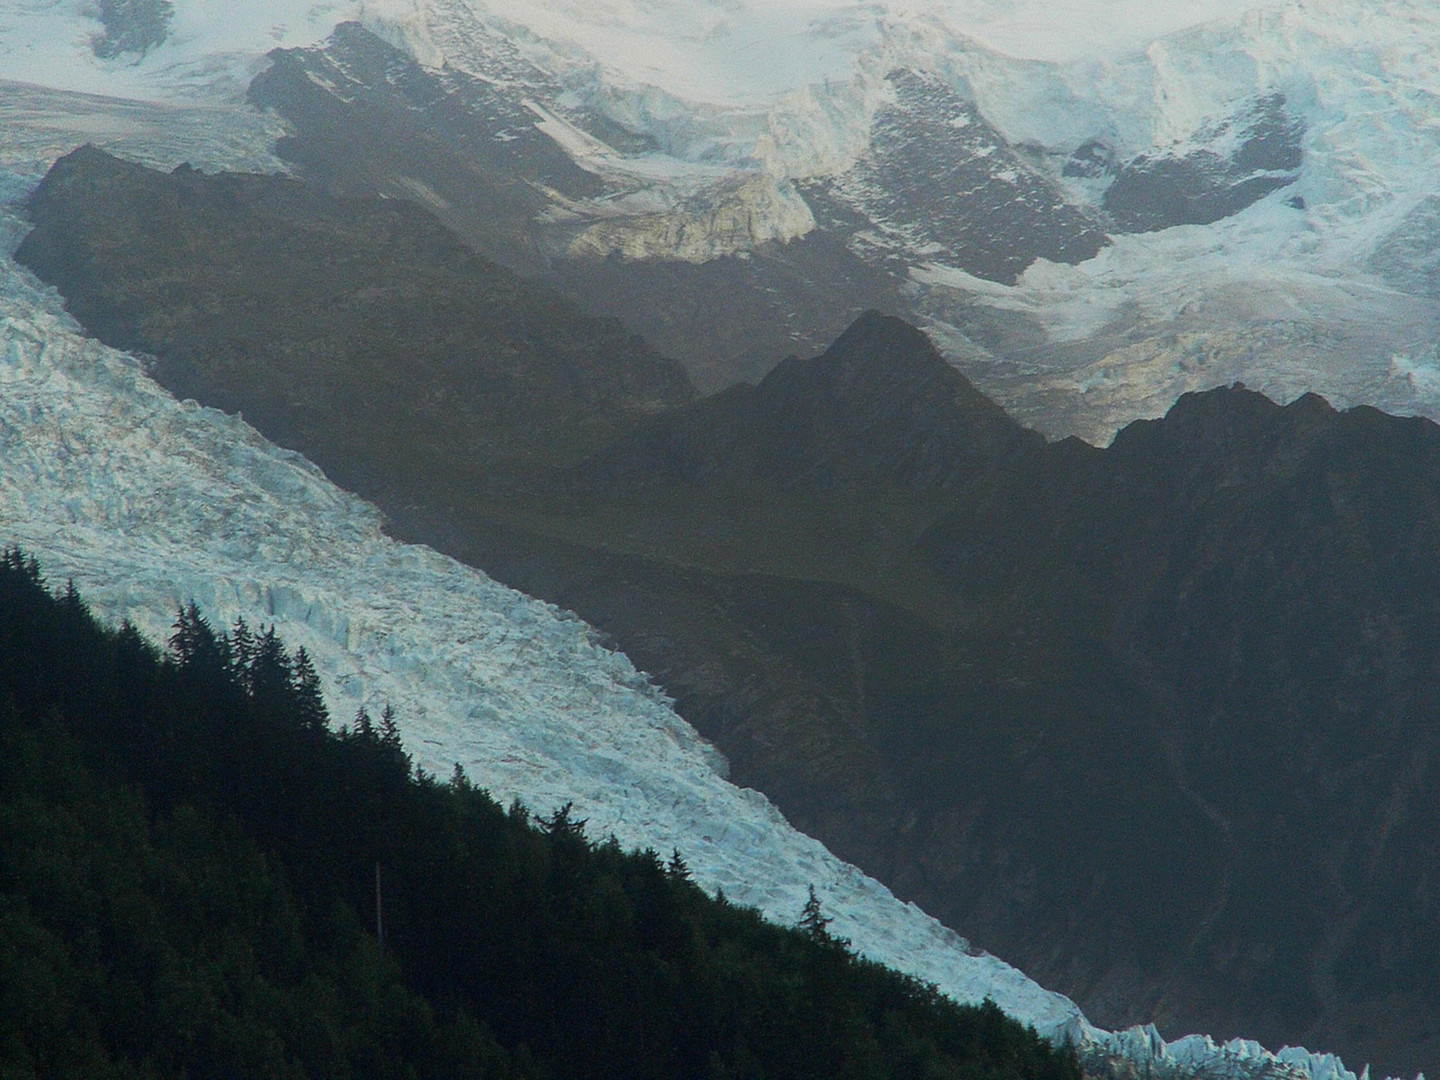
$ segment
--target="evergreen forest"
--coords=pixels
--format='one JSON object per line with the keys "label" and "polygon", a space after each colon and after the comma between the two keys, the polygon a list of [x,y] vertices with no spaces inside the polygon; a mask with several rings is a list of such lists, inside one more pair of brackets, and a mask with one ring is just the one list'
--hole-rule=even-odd
{"label": "evergreen forest", "polygon": [[72,586],[52,593],[35,561],[13,549],[0,557],[0,1078],[183,1078],[289,1077],[848,1078],[1080,1079],[1076,1057],[1006,1017],[992,1004],[958,1006],[930,986],[853,955],[813,899],[788,928],[706,893],[691,880],[681,853],[624,852],[615,840],[590,839],[568,806],[537,816],[518,804],[505,809],[458,771],[445,782],[412,767],[390,713],[332,728],[312,662],[262,627],[216,631],[193,605],[181,611],[163,652],[130,627],[102,627]]}

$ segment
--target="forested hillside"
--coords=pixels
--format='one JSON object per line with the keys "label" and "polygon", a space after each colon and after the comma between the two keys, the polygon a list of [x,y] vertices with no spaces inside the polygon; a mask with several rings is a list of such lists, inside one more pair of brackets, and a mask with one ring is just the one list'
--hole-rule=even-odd
{"label": "forested hillside", "polygon": [[594,843],[565,806],[535,818],[523,807],[502,808],[458,773],[446,783],[414,772],[388,715],[331,730],[310,660],[261,627],[216,633],[193,606],[181,612],[164,654],[128,628],[99,627],[73,589],[52,595],[34,562],[11,550],[0,561],[0,1073],[12,1077],[920,1077],[1079,1079],[1075,1061],[986,1005],[959,1007],[925,985],[853,956],[812,904],[789,930],[704,893],[688,879],[681,853],[623,852],[614,841]]}

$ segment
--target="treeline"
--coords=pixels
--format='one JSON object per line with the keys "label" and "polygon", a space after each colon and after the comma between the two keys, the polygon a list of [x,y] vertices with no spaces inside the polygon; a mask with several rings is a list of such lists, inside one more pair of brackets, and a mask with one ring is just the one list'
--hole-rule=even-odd
{"label": "treeline", "polygon": [[986,1005],[958,1006],[929,986],[854,956],[813,903],[795,928],[778,927],[695,886],[681,859],[591,841],[567,807],[535,819],[519,805],[504,809],[457,771],[445,784],[412,768],[389,715],[331,731],[313,665],[266,629],[214,630],[193,606],[181,612],[164,654],[131,629],[100,627],[73,588],[52,595],[34,561],[13,550],[0,557],[0,1077],[313,1077],[818,1078],[953,1077],[968,1080],[1080,1080],[1075,1059]]}

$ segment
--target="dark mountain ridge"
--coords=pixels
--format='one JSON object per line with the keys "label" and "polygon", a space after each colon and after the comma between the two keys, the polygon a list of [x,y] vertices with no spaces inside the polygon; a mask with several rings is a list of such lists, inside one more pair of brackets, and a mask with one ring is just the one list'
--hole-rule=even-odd
{"label": "dark mountain ridge", "polygon": [[[652,414],[600,412],[589,441],[547,444],[543,397],[531,405],[536,426],[514,441],[505,422],[476,432],[438,366],[431,411],[398,407],[384,395],[411,370],[405,351],[356,338],[382,375],[326,384],[304,404],[274,397],[307,363],[281,319],[245,331],[277,343],[227,367],[241,321],[193,319],[187,312],[243,307],[265,275],[324,281],[335,250],[263,246],[269,229],[303,238],[304,227],[226,201],[226,179],[154,174],[146,185],[184,187],[210,216],[172,201],[166,243],[142,243],[144,190],[96,153],[70,157],[32,201],[35,232],[19,253],[64,290],[76,314],[101,336],[143,320],[174,330],[155,336],[157,377],[174,380],[175,356],[205,367],[246,415],[382,505],[398,535],[431,543],[598,625],[675,696],[681,713],[730,756],[733,779],[769,792],[793,822],[987,948],[1077,999],[1095,1021],[1114,1026],[1154,1018],[1168,1037],[1198,1030],[1331,1050],[1394,1074],[1436,1069],[1440,1050],[1439,794],[1432,764],[1440,750],[1440,428],[1362,408],[1339,413],[1311,395],[1283,407],[1238,386],[1182,397],[1163,419],[1132,424],[1105,450],[1071,440],[1049,445],[1005,417],[898,320],[866,315],[821,357],[786,361],[765,382]],[[227,244],[226,293],[205,272],[212,229],[246,234]],[[369,438],[368,416],[385,409],[391,445]],[[403,268],[381,262],[372,289]],[[494,332],[472,321],[455,334]]]}
{"label": "dark mountain ridge", "polygon": [[[338,408],[394,454],[427,453],[472,462],[493,457],[580,454],[639,418],[694,396],[685,373],[615,321],[585,316],[566,301],[475,255],[422,209],[400,200],[338,199],[293,180],[236,174],[208,177],[183,167],[166,177],[85,146],[58,161],[35,196],[35,206],[65,205],[23,242],[19,257],[62,288],[72,311],[107,343],[155,356],[156,375],[178,394],[239,410],[292,441],[324,440],[334,428],[325,413]],[[161,308],[149,298],[167,292],[179,302]],[[413,446],[417,422],[426,446]]]}
{"label": "dark mountain ridge", "polygon": [[953,487],[984,467],[1024,448],[1038,448],[1044,439],[1016,423],[940,356],[924,334],[900,320],[872,311],[861,316],[820,356],[807,359],[792,356],[782,361],[754,387],[743,384],[682,409],[669,411],[590,459],[584,471],[628,484],[648,482],[647,472],[658,469],[666,478],[693,482],[720,476],[755,475],[780,483],[831,486],[846,481],[882,481],[920,488]]}

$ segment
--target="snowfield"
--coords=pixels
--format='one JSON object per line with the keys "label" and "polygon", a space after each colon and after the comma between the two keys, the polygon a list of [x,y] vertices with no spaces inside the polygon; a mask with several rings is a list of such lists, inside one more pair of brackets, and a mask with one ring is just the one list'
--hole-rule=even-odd
{"label": "snowfield", "polygon": [[[356,18],[423,64],[496,79],[496,42],[536,65],[562,90],[554,105],[592,111],[650,138],[657,150],[631,155],[612,152],[537,103],[536,124],[588,169],[630,179],[655,207],[764,191],[742,207],[749,227],[706,237],[701,213],[683,230],[656,231],[647,219],[604,224],[578,250],[699,261],[802,235],[815,224],[792,183],[843,174],[867,153],[876,116],[894,99],[888,73],[908,68],[938,76],[970,102],[1077,206],[1096,209],[1104,184],[1061,174],[1068,155],[1088,142],[1101,142],[1117,159],[1179,157],[1202,146],[1225,152],[1224,124],[1264,95],[1282,95],[1287,113],[1305,126],[1299,179],[1222,222],[1125,236],[1078,267],[1038,262],[1011,287],[970,280],[960,269],[904,251],[930,331],[993,393],[1019,407],[1018,397],[985,377],[986,355],[965,328],[967,306],[975,303],[1030,319],[1055,349],[1001,354],[1000,380],[1017,365],[1052,394],[1076,394],[1081,416],[1040,426],[1102,442],[1130,418],[1159,415],[1178,394],[1239,379],[1281,401],[1313,389],[1341,407],[1364,403],[1440,419],[1440,265],[1433,256],[1440,227],[1440,6],[1429,0],[719,0],[455,0],[177,0],[168,39],[143,54],[100,60],[90,46],[102,29],[88,0],[19,0],[0,9],[0,79],[181,106],[233,106],[271,47],[317,44],[341,21]],[[1176,334],[1213,336],[1219,361],[1202,370],[1160,346],[1138,357],[1113,345],[1143,337],[1160,343]],[[1104,363],[1070,374],[1099,334]]]}
{"label": "snowfield", "polygon": [[177,0],[168,40],[142,58],[96,59],[90,44],[102,31],[94,4],[81,0],[18,0],[0,12],[0,78],[85,92],[144,98],[190,96],[200,89],[219,95],[242,89],[268,49],[316,44],[340,22],[355,19],[410,35],[419,47],[431,19],[500,20],[529,33],[538,48],[568,49],[603,58],[614,79],[655,86],[697,101],[731,104],[756,101],[850,74],[855,56],[875,46],[886,23],[939,19],[987,47],[1010,57],[1058,62],[1105,57],[1143,48],[1155,39],[1201,23],[1236,20],[1255,8],[1281,6],[1285,0],[958,0],[877,0],[593,0],[249,0],[242,4],[210,0]]}

